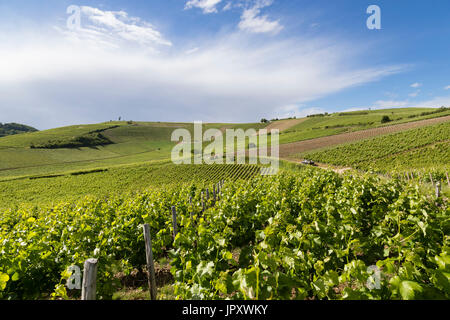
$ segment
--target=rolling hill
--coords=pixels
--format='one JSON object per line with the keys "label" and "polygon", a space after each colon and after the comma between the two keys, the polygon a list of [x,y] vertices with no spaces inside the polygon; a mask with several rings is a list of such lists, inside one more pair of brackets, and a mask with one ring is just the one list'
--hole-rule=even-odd
{"label": "rolling hill", "polygon": [[32,127],[26,125],[15,123],[6,123],[4,124],[0,123],[0,137],[30,132],[34,132],[38,131],[38,130]]}
{"label": "rolling hill", "polygon": [[[174,129],[183,128],[193,133],[193,123],[137,122],[108,122],[98,124],[77,125],[35,132],[24,133],[0,138],[0,187],[2,191],[11,193],[10,197],[3,197],[3,205],[7,205],[12,199],[36,202],[52,197],[59,188],[57,199],[64,200],[64,194],[74,197],[107,192],[120,192],[120,188],[111,188],[111,184],[122,185],[116,177],[120,176],[123,181],[128,181],[128,187],[122,189],[131,191],[135,185],[141,187],[165,184],[156,181],[173,182],[169,174],[172,170],[170,161],[171,151],[175,143],[169,140]],[[267,124],[259,123],[238,124],[216,123],[203,124],[203,130],[217,128],[223,131],[227,129],[280,129],[280,158],[296,162],[309,157],[324,164],[354,167],[364,169],[375,167],[382,167],[387,155],[374,156],[378,161],[369,166],[363,150],[374,148],[371,138],[384,144],[389,135],[432,126],[442,124],[447,128],[450,118],[450,109],[418,109],[410,108],[352,112],[318,115],[303,118],[274,121]],[[431,140],[416,149],[416,145],[407,146],[393,155],[389,155],[392,167],[408,169],[430,168],[426,159],[419,160],[421,151],[425,150],[433,159],[433,167],[448,168],[448,158],[442,155],[447,153],[450,132],[444,130],[439,139],[429,136]],[[143,173],[142,166],[159,171],[158,175]],[[388,114],[390,122],[382,123],[382,118]],[[358,146],[354,152],[351,146],[346,147],[351,142]],[[349,158],[352,152],[361,157]],[[408,167],[404,160],[408,156]],[[167,165],[161,166],[161,161]],[[46,191],[44,185],[48,186]]]}

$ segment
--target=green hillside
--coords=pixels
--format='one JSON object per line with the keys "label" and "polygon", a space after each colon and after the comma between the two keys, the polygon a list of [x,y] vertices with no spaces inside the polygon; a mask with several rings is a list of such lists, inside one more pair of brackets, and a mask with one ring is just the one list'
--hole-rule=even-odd
{"label": "green hillside", "polygon": [[[181,128],[187,129],[193,134],[193,123],[137,122],[110,122],[95,124],[78,125],[2,137],[0,139],[0,181],[9,181],[8,186],[12,191],[22,188],[24,179],[39,176],[65,176],[71,173],[129,166],[134,167],[152,162],[169,160],[174,143],[169,140],[174,129]],[[313,116],[303,119],[295,126],[281,133],[281,142],[298,141],[345,132],[412,121],[444,116],[450,113],[449,109],[420,109],[409,108],[339,113]],[[362,153],[358,148],[355,152],[359,159],[346,149],[339,148],[334,151],[325,151],[321,153],[312,153],[307,156],[325,163],[362,168],[372,167],[389,169],[396,168],[406,168],[407,162],[412,167],[431,167],[426,158],[420,157],[420,152],[412,145],[393,154],[389,151],[389,167],[384,166],[384,158],[367,154],[367,145],[361,145]],[[442,166],[448,160],[445,156],[448,145],[444,143],[433,145],[438,142],[445,142],[445,137],[437,140],[435,136],[430,136],[426,145],[421,145],[433,159],[433,166]],[[257,123],[237,124],[215,123],[203,124],[203,131],[212,128],[223,130],[240,128],[246,130],[252,128],[257,130],[264,128],[267,124]],[[387,138],[380,138],[379,148],[387,148]],[[386,114],[393,121],[381,124],[381,118]],[[139,180],[137,171],[132,169],[129,176]],[[86,181],[83,189],[93,189]],[[35,182],[29,182],[30,188],[35,188]],[[101,135],[100,141],[95,140],[96,135]],[[83,139],[87,137],[94,137],[93,141]],[[85,145],[73,144],[78,142],[85,143]],[[404,156],[410,160],[404,162]],[[28,184],[22,190],[28,190]],[[80,189],[79,194],[86,194]],[[369,155],[372,162],[368,164]],[[130,189],[134,186],[130,181]]]}
{"label": "green hillside", "polygon": [[[55,174],[63,172],[145,162],[157,160],[170,159],[172,147],[176,144],[171,141],[171,133],[178,128],[183,128],[188,130],[193,134],[194,127],[192,123],[129,122],[109,122],[107,123],[71,126],[13,136],[9,136],[0,138],[0,180],[37,175]],[[224,129],[251,128],[259,129],[265,126],[259,123],[252,124],[203,124],[204,131],[210,128]],[[100,143],[87,146],[77,146],[65,147],[83,138],[100,133],[109,143]],[[52,147],[56,144],[60,145],[56,147]]]}
{"label": "green hillside", "polygon": [[369,139],[354,143],[339,145],[335,147],[299,155],[301,157],[311,159],[319,162],[342,166],[350,166],[354,168],[367,170],[370,169],[385,173],[394,170],[442,169],[442,172],[450,171],[450,122],[441,123],[441,124],[409,130],[402,132]]}
{"label": "green hillside", "polygon": [[[304,121],[293,127],[283,132],[280,137],[280,143],[287,143],[311,139],[338,134],[397,124],[415,121],[450,115],[450,108],[440,108],[436,109],[422,108],[400,108],[398,109],[389,109],[361,111],[327,114],[318,115],[309,117]],[[382,122],[384,116],[389,117],[390,122]]]}

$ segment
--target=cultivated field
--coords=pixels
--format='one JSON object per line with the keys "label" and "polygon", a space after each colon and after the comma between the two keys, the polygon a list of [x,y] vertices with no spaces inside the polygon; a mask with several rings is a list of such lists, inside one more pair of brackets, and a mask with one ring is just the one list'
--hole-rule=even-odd
{"label": "cultivated field", "polygon": [[295,159],[297,154],[313,150],[337,145],[350,142],[356,141],[387,134],[404,131],[405,130],[421,127],[450,121],[450,116],[445,116],[443,117],[430,119],[400,124],[396,125],[392,125],[376,128],[331,136],[280,145],[280,156],[283,158],[288,158]]}
{"label": "cultivated field", "polygon": [[[433,168],[450,169],[450,150],[449,146],[450,136],[450,120],[443,123],[431,126],[427,126],[373,138],[353,143],[349,143],[340,145],[320,151],[303,153],[301,156],[318,162],[327,163],[340,166],[345,165],[360,169],[374,169],[383,173],[398,169],[400,164],[402,169],[409,170],[416,168],[428,169]],[[420,163],[416,162],[421,159]],[[408,158],[412,155],[412,159]]]}

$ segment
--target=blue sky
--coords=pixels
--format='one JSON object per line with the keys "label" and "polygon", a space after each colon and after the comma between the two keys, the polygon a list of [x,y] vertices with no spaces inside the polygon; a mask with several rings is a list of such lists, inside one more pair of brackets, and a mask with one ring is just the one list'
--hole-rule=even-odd
{"label": "blue sky", "polygon": [[[450,13],[450,2],[446,0],[421,1],[303,0],[168,0],[135,1],[111,0],[98,1],[24,0],[0,1],[0,122],[21,122],[43,129],[71,124],[103,122],[120,117],[128,120],[161,121],[255,122],[263,118],[303,116],[311,113],[373,108],[402,107],[437,107],[450,105]],[[366,11],[371,4],[381,8],[381,30],[368,30],[366,22],[370,15]],[[80,8],[80,28],[68,28],[67,20],[71,15],[66,12],[70,4]]]}

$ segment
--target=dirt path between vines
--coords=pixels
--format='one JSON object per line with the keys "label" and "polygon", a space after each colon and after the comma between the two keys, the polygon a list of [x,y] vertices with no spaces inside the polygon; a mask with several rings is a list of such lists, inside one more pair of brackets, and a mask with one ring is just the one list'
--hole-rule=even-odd
{"label": "dirt path between vines", "polygon": [[442,123],[450,120],[450,116],[445,116],[443,117],[430,119],[383,127],[376,128],[353,132],[324,137],[308,140],[285,144],[280,145],[280,158],[285,159],[296,160],[300,159],[294,155],[296,154],[318,149],[361,140],[373,137],[394,133],[416,128]]}

